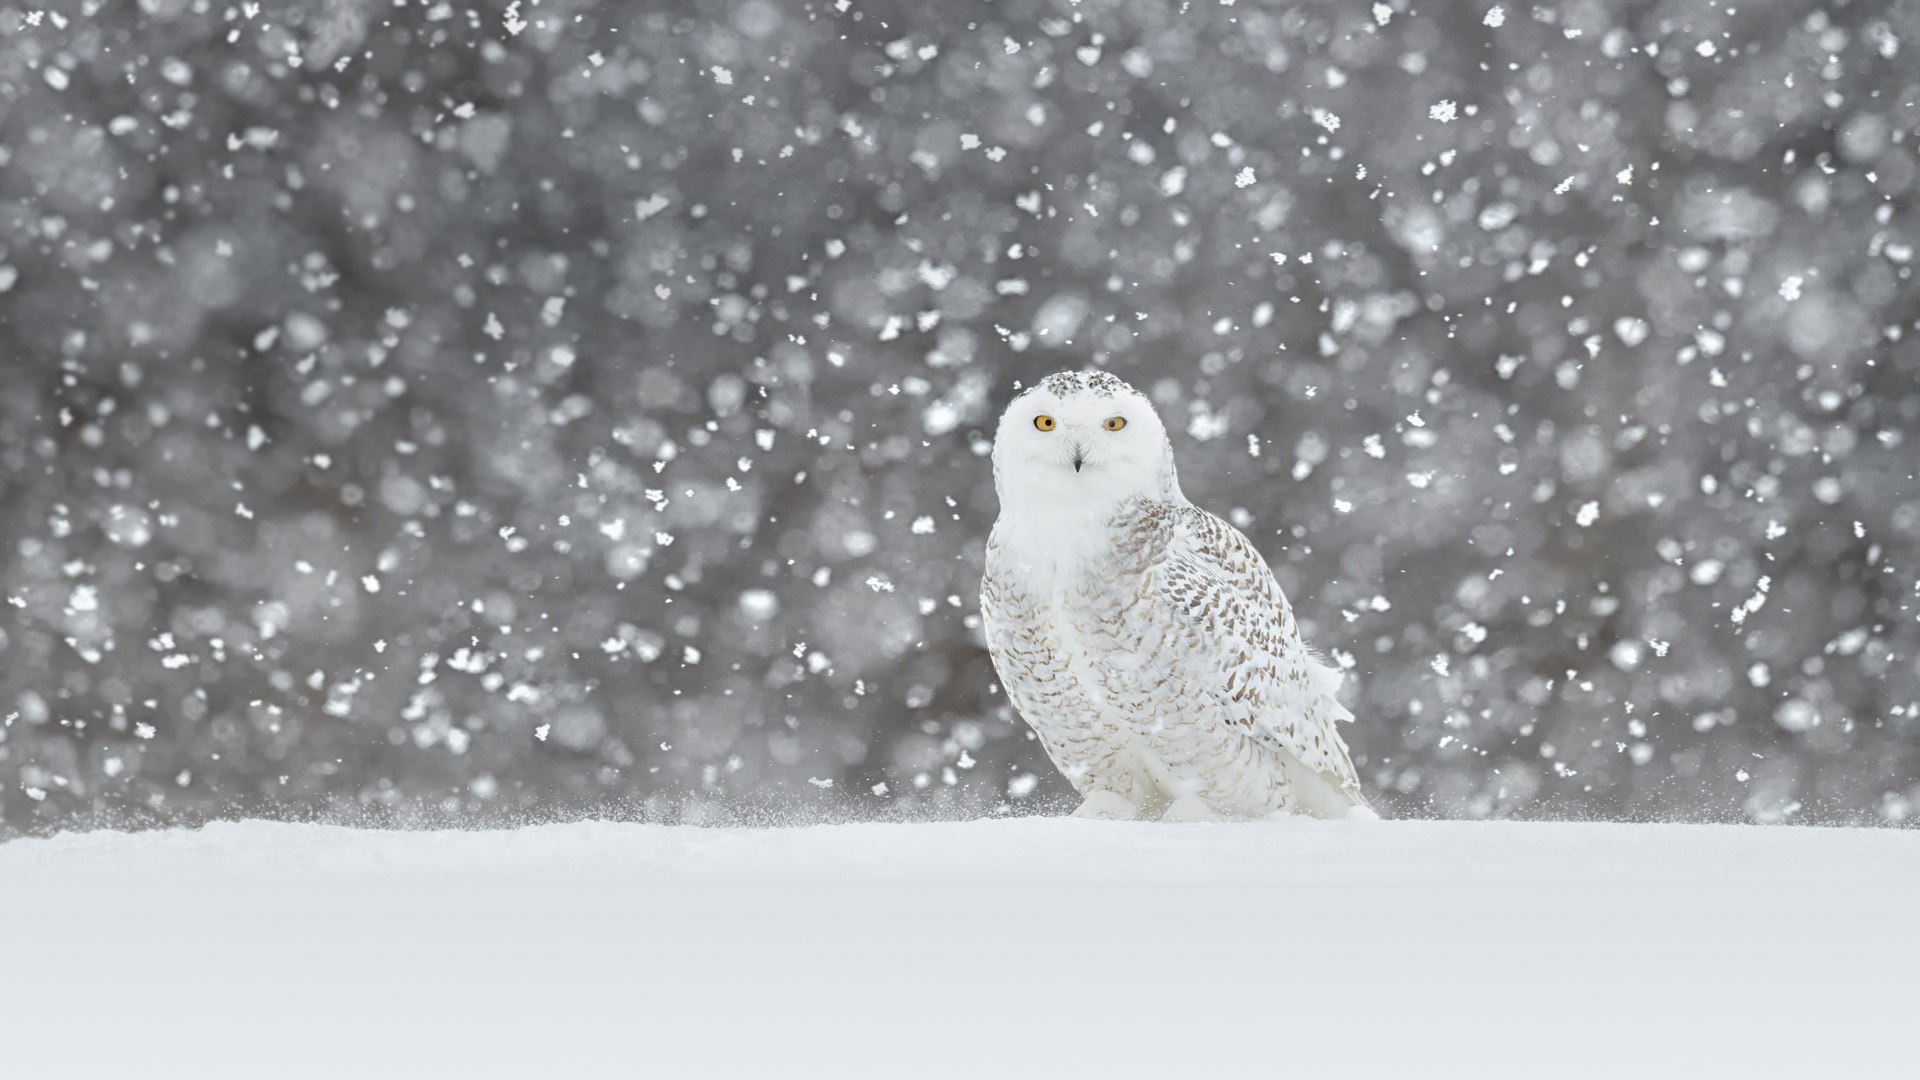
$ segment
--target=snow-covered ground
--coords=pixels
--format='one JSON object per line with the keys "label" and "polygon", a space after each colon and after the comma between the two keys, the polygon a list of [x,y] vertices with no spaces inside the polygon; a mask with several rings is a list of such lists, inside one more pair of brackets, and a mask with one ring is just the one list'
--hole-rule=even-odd
{"label": "snow-covered ground", "polygon": [[653,1076],[1637,1076],[1905,1076],[1920,996],[1920,832],[1717,826],[1317,821],[1183,826],[1024,819],[772,829],[709,829],[589,822],[498,832],[382,832],[253,822],[173,832],[72,834],[0,844],[0,1073],[10,1076]]}

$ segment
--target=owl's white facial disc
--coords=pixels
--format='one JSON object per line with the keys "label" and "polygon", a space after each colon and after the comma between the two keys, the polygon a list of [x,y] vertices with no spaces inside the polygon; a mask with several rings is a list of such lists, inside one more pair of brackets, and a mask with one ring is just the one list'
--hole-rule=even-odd
{"label": "owl's white facial disc", "polygon": [[1055,513],[1101,515],[1127,497],[1142,496],[1161,500],[1180,497],[1166,430],[1147,399],[1123,381],[1102,371],[1057,373],[1016,397],[1002,415],[996,434],[993,455],[996,485],[1003,508],[1045,518]]}

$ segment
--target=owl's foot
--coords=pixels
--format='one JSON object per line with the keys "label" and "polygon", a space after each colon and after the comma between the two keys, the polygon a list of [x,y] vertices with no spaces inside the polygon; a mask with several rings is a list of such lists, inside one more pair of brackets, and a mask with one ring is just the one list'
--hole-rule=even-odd
{"label": "owl's foot", "polygon": [[1193,796],[1186,796],[1175,799],[1160,817],[1163,822],[1215,822],[1224,820],[1223,816],[1202,800]]}
{"label": "owl's foot", "polygon": [[1078,818],[1105,820],[1136,820],[1140,815],[1140,807],[1124,796],[1110,790],[1096,790],[1089,793],[1072,816]]}

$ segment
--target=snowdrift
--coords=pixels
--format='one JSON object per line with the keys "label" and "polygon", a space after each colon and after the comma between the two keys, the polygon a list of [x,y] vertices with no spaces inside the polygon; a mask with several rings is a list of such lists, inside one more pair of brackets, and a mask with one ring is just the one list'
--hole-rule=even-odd
{"label": "snowdrift", "polygon": [[382,832],[249,821],[190,831],[72,834],[0,845],[0,1060],[7,1075],[488,1076],[498,1075],[901,1076],[1678,1076],[1895,1075],[1911,1067],[1913,1007],[1920,1002],[1920,832],[1741,827],[1387,821],[1182,825],[1019,819],[951,823],[712,829],[592,822],[493,832]]}

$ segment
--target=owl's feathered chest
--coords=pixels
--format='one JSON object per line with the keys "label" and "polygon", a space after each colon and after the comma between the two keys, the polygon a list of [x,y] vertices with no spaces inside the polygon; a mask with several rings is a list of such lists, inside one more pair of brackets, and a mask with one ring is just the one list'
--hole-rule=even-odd
{"label": "owl's feathered chest", "polygon": [[1070,609],[1101,601],[1131,585],[1140,586],[1165,544],[1168,522],[1166,513],[1144,500],[1132,500],[1106,513],[1071,515],[1041,522],[1001,519],[996,525],[989,548],[990,572],[1051,607]]}

